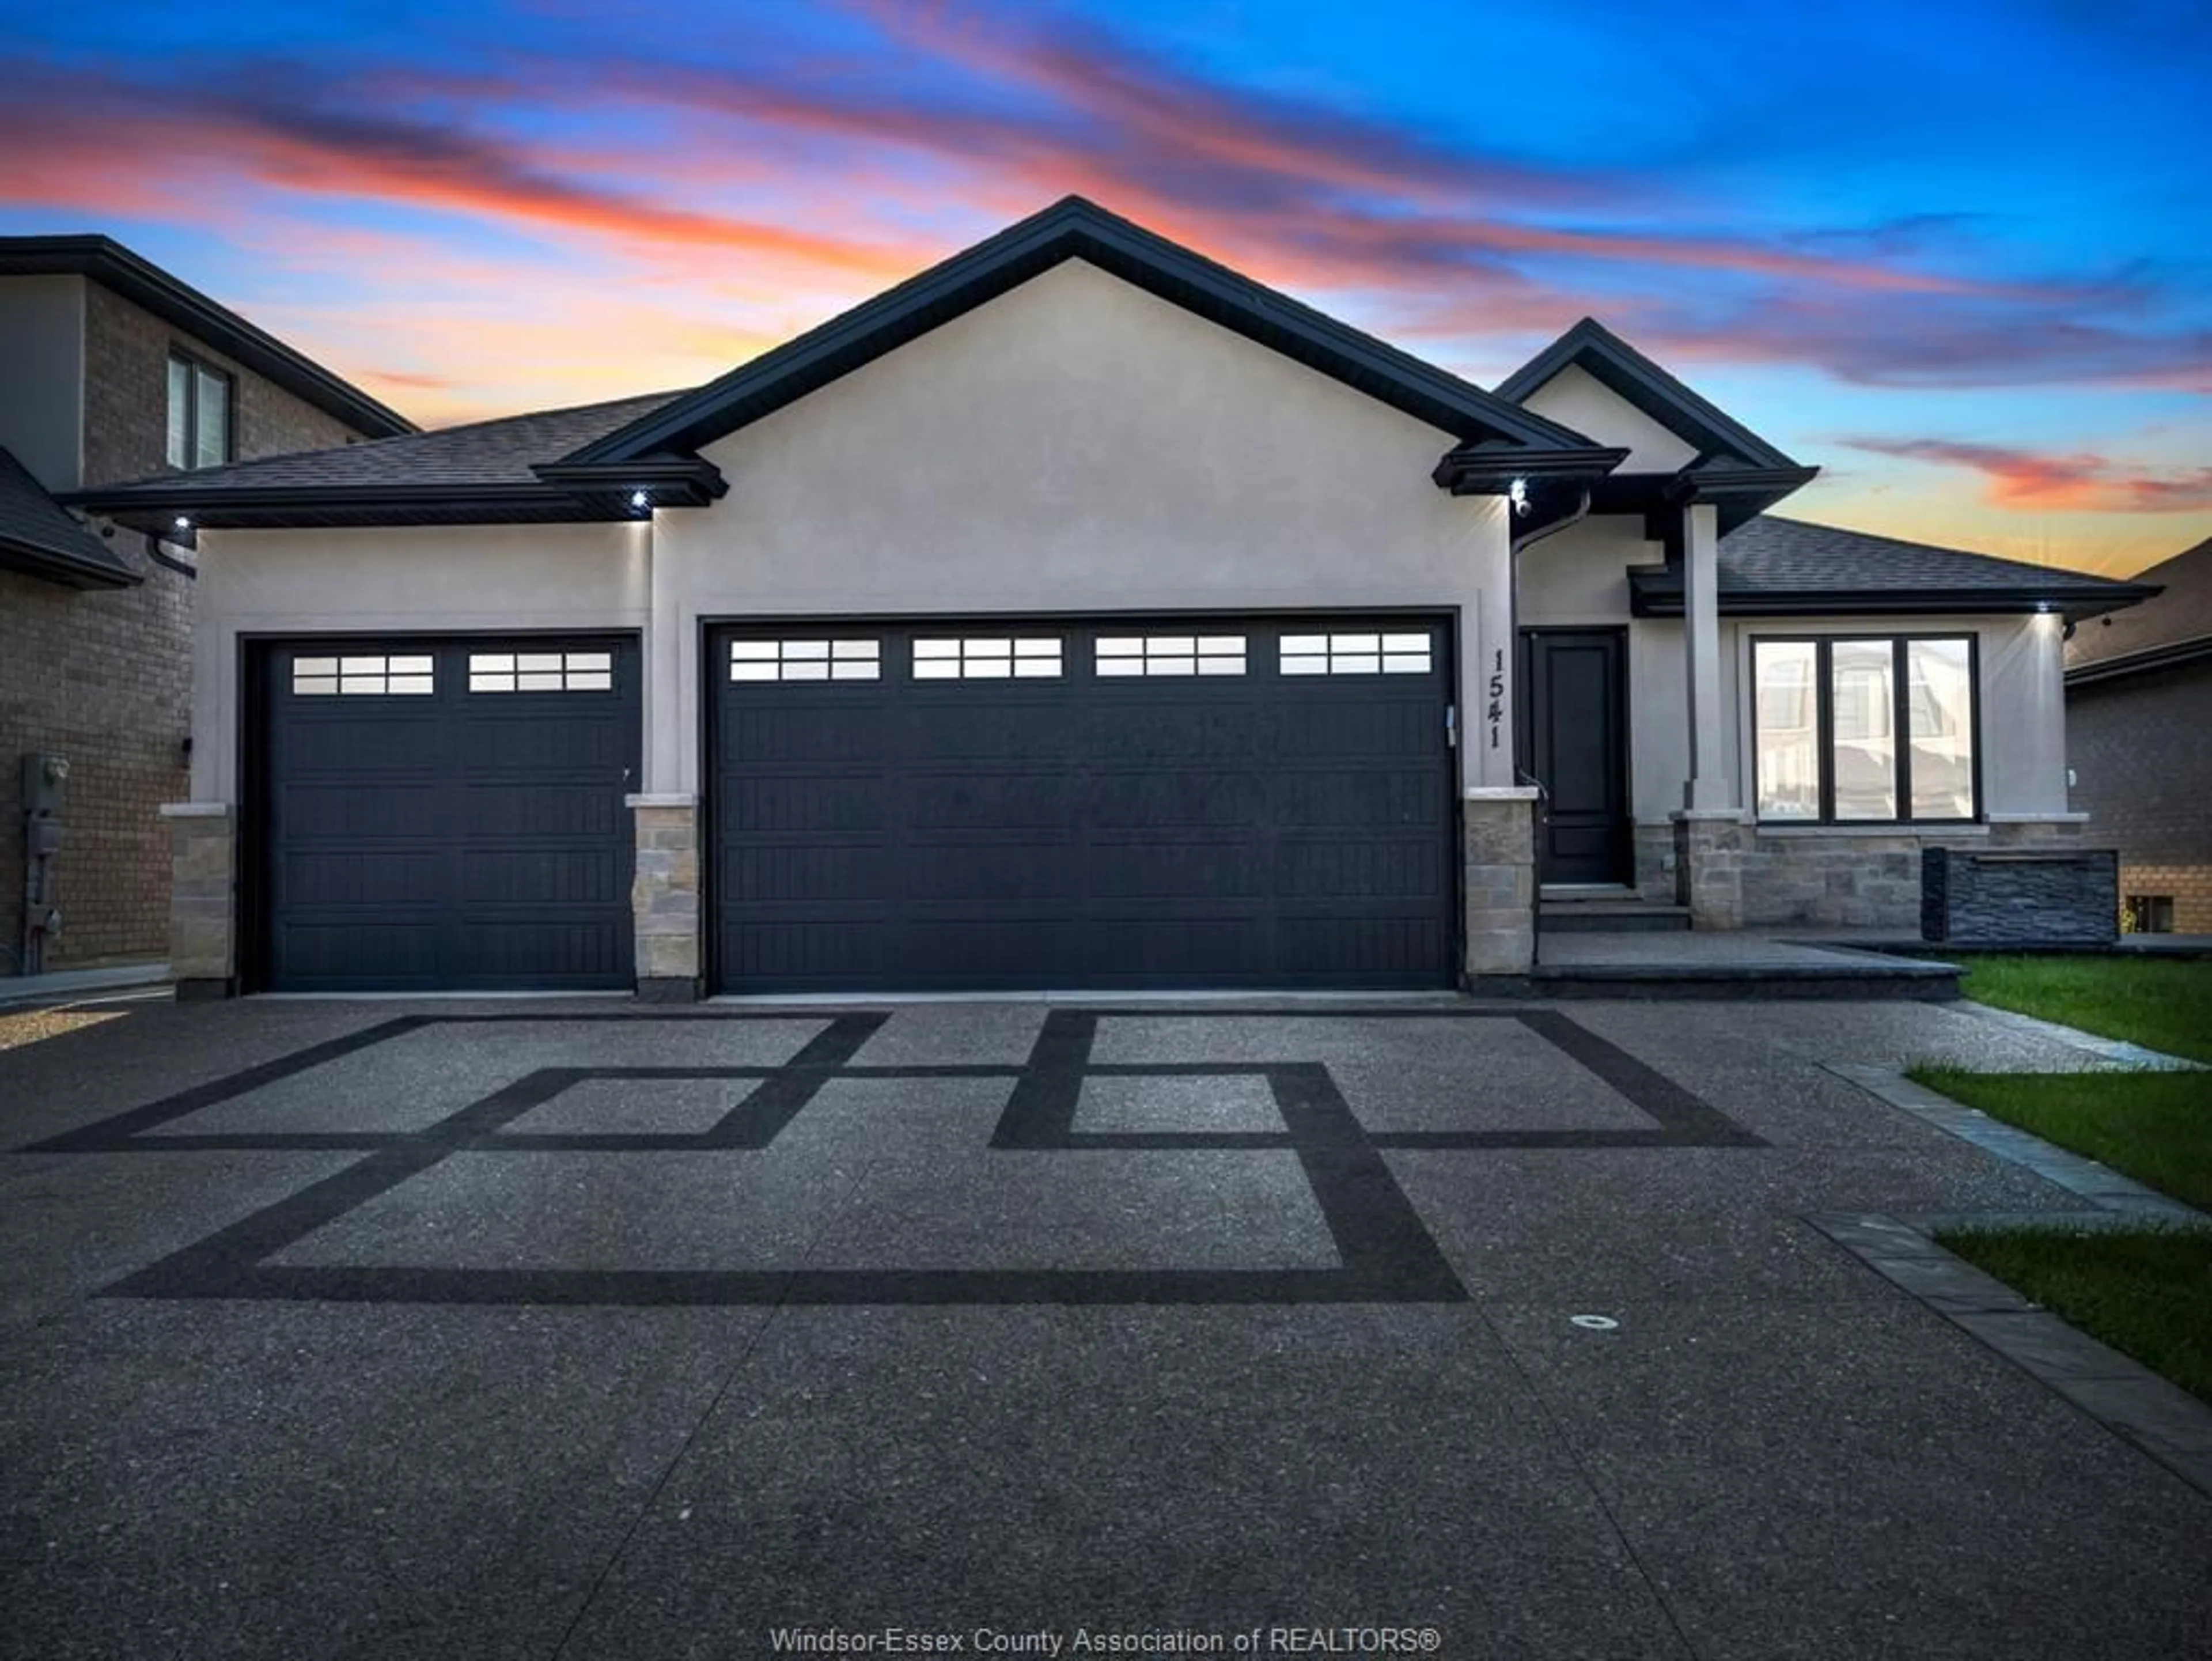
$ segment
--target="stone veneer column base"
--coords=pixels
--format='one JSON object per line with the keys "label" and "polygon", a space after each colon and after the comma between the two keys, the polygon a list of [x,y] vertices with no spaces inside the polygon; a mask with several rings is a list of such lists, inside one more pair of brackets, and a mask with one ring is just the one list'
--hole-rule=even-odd
{"label": "stone veneer column base", "polygon": [[1742,862],[1747,830],[1736,810],[1686,811],[1673,815],[1676,904],[1688,907],[1692,929],[1731,930],[1743,925]]}
{"label": "stone veneer column base", "polygon": [[162,805],[159,813],[169,824],[172,867],[169,961],[179,1001],[227,998],[237,994],[235,811],[226,803],[185,802]]}
{"label": "stone veneer column base", "polygon": [[701,992],[701,898],[696,798],[689,794],[637,794],[625,798],[635,818],[635,872],[632,890],[637,996],[653,1001],[690,1001]]}
{"label": "stone veneer column base", "polygon": [[1486,977],[1527,976],[1534,964],[1536,900],[1534,817],[1537,792],[1517,787],[1469,789],[1463,803],[1464,851],[1465,956],[1462,981],[1470,986]]}

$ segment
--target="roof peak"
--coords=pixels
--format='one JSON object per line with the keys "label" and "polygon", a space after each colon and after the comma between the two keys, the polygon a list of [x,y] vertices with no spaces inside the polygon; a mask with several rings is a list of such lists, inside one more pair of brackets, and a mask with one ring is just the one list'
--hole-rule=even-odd
{"label": "roof peak", "polygon": [[709,383],[669,407],[592,444],[569,459],[585,464],[618,460],[657,449],[696,450],[1009,291],[1070,259],[1079,258],[1105,272],[1465,440],[1495,435],[1532,452],[1591,447],[1583,435],[1347,325],[1080,195],[1069,194]]}

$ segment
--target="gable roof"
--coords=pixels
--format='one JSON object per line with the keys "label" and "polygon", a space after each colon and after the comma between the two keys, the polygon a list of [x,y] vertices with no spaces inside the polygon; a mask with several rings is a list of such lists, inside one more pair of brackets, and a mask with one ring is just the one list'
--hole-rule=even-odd
{"label": "gable roof", "polygon": [[960,316],[1070,259],[1081,259],[1140,289],[1468,441],[1484,437],[1524,453],[1593,452],[1592,441],[1076,196],[1070,196],[577,452],[578,463],[611,463],[665,450],[691,451],[718,440]]}
{"label": "gable roof", "polygon": [[1498,385],[1497,396],[1519,405],[1571,365],[1578,368],[1635,408],[1692,445],[1704,460],[1726,457],[1750,469],[1792,469],[1798,465],[1790,456],[1733,418],[1593,318],[1584,317]]}
{"label": "gable roof", "polygon": [[104,234],[0,237],[0,276],[72,275],[95,281],[133,303],[369,438],[416,432],[416,424],[324,367]]}
{"label": "gable roof", "polygon": [[2137,584],[2157,584],[2163,592],[2122,615],[2104,618],[2096,629],[2079,631],[2066,645],[2066,676],[2069,684],[2093,682],[2167,666],[2212,654],[2212,538],[2137,574]]}
{"label": "gable roof", "polygon": [[139,583],[143,579],[97,537],[65,512],[9,450],[0,447],[0,565],[78,588],[122,587]]}
{"label": "gable roof", "polygon": [[[2134,605],[2157,592],[2152,587],[1762,514],[1721,538],[1718,547],[1718,599],[1723,615],[1948,614],[2059,611],[2076,620]],[[1630,572],[1632,609],[1638,616],[1680,616],[1683,578],[1678,567],[1641,567]]]}
{"label": "gable roof", "polygon": [[[66,499],[90,510],[156,529],[170,514],[182,513],[206,529],[264,524],[304,525],[541,521],[629,517],[626,490],[585,490],[547,480],[541,473],[580,447],[682,396],[664,392],[501,418],[328,449],[300,452],[75,492]],[[653,470],[630,470],[641,479]]]}

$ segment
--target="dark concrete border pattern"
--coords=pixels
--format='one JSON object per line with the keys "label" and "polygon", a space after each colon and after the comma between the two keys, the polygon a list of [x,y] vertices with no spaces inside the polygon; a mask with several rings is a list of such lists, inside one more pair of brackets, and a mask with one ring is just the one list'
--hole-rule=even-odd
{"label": "dark concrete border pattern", "polygon": [[[266,1062],[19,1150],[37,1153],[360,1150],[362,1159],[102,1289],[103,1297],[576,1305],[761,1305],[1255,1304],[1465,1301],[1469,1296],[1381,1155],[1388,1148],[1451,1149],[1758,1147],[1765,1143],[1696,1096],[1556,1010],[1504,1007],[1294,1009],[1178,1006],[1051,1009],[1024,1063],[872,1067],[853,1059],[891,1016],[883,1013],[823,1013],[823,1029],[781,1067],[562,1068],[534,1069],[428,1128],[410,1133],[269,1132],[148,1135],[177,1119],[428,1026],[544,1021],[544,1014],[405,1015]],[[1342,1261],[1337,1269],[1212,1269],[606,1270],[289,1266],[268,1263],[270,1256],[458,1153],[765,1150],[831,1079],[1008,1078],[1013,1084],[989,1147],[1007,1153],[1093,1150],[1289,1150],[1297,1155]],[[1358,1123],[1325,1066],[1308,1060],[1237,1063],[1102,1064],[1091,1060],[1099,1019],[1150,1016],[1194,1019],[1507,1019],[1519,1023],[1598,1077],[1655,1122],[1650,1129],[1370,1132]],[[1265,1080],[1285,1123],[1283,1131],[1097,1133],[1073,1128],[1085,1078],[1255,1077]],[[599,1079],[757,1080],[753,1089],[714,1126],[695,1133],[522,1134],[506,1127],[581,1081]],[[787,1020],[809,1015],[799,1011],[565,1015],[568,1022]]]}

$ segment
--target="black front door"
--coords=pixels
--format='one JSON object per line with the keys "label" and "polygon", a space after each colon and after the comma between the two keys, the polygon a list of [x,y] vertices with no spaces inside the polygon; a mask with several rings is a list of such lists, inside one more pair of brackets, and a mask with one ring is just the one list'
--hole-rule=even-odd
{"label": "black front door", "polygon": [[1626,789],[1626,710],[1624,631],[1612,629],[1529,630],[1524,636],[1528,770],[1544,788],[1544,830],[1539,846],[1540,880],[1554,884],[1613,884],[1628,880],[1630,830]]}

